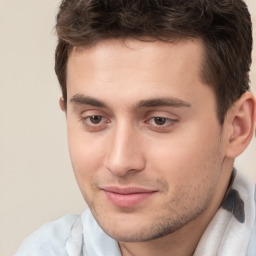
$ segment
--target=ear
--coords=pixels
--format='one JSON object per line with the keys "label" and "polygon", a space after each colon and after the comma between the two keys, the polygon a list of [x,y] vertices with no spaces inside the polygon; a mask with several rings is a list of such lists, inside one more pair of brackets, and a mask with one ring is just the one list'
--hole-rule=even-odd
{"label": "ear", "polygon": [[227,114],[227,118],[226,120],[229,127],[228,132],[228,143],[227,147],[226,156],[231,157],[229,158],[234,158],[240,155],[246,148],[249,144],[254,134],[256,115],[256,107],[255,98],[253,94],[249,92],[246,92],[236,101],[230,110]]}
{"label": "ear", "polygon": [[62,111],[65,112],[66,112],[66,110],[65,103],[63,98],[62,96],[59,100],[59,105]]}

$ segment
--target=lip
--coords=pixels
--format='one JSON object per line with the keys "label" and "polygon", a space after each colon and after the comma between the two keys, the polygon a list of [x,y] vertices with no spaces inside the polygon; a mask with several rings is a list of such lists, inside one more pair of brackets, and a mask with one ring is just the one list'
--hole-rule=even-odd
{"label": "lip", "polygon": [[109,187],[105,187],[103,190],[108,200],[114,205],[118,207],[125,208],[133,207],[141,203],[150,197],[155,193],[158,191],[146,189],[145,188],[133,187],[120,188],[120,187],[111,186]]}

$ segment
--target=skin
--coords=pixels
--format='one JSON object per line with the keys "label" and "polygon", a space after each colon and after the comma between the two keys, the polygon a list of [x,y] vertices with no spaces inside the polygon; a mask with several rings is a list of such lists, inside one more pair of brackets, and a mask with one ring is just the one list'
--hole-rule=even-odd
{"label": "skin", "polygon": [[[104,231],[118,241],[123,255],[169,255],[184,256],[192,254],[204,230],[219,207],[229,183],[234,158],[243,148],[231,146],[243,129],[235,128],[241,127],[236,109],[228,113],[223,126],[219,124],[216,111],[216,101],[213,89],[201,80],[201,66],[204,61],[201,40],[182,40],[176,43],[151,42],[107,40],[89,48],[74,48],[70,54],[67,69],[67,119],[69,150],[76,179],[83,195],[95,218]],[[110,188],[118,189],[118,193],[109,192]],[[142,197],[138,194],[138,189],[143,190]],[[64,111],[64,102],[60,100],[61,107]]]}

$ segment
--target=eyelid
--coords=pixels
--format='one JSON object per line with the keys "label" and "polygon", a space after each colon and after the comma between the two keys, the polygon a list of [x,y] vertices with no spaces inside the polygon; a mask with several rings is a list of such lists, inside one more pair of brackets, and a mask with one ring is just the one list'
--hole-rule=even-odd
{"label": "eyelid", "polygon": [[177,120],[179,119],[178,115],[177,115],[173,113],[171,113],[167,111],[150,111],[146,114],[146,118],[144,119],[151,119],[149,118],[159,117],[168,119],[173,120]]}
{"label": "eyelid", "polygon": [[[148,126],[149,129],[155,132],[164,133],[170,132],[175,126],[178,121],[179,121],[179,117],[177,115],[164,111],[151,111],[148,113],[147,114],[144,122],[146,126]],[[159,117],[167,120],[167,122],[161,126],[151,122],[154,122],[154,118],[156,118]]]}
{"label": "eyelid", "polygon": [[[101,119],[99,124],[95,124],[91,123],[92,126],[100,125],[100,124],[105,122],[102,120],[107,120],[107,118],[101,115],[88,115],[88,116],[81,118],[84,120],[90,120],[90,118],[95,117],[100,117]],[[107,123],[106,121],[105,123]]]}
{"label": "eyelid", "polygon": [[[153,117],[152,117],[148,119],[147,119],[146,123],[153,126],[160,127],[166,127],[170,126],[175,123],[179,121],[176,119],[169,118],[161,116],[155,116]],[[164,124],[162,125],[158,124],[160,125],[156,124],[152,124],[151,121],[154,121],[155,118],[159,118],[166,119],[167,122]]]}
{"label": "eyelid", "polygon": [[171,132],[175,128],[177,123],[178,123],[178,120],[176,119],[169,119],[169,122],[165,124],[162,125],[152,124],[149,122],[149,119],[146,123],[147,128],[152,131],[154,132],[161,133],[167,133]]}
{"label": "eyelid", "polygon": [[155,116],[150,118],[149,117],[148,122],[151,120],[154,120],[156,118],[160,118],[165,119],[170,122],[178,121],[176,120],[178,119],[174,119],[161,116]]}
{"label": "eyelid", "polygon": [[[83,111],[80,115],[80,120],[85,128],[87,130],[90,132],[95,132],[103,130],[111,121],[108,115],[102,111],[98,110],[99,109],[95,110],[90,109],[90,110]],[[93,124],[89,119],[93,116],[97,116],[102,117],[102,120],[97,124]]]}

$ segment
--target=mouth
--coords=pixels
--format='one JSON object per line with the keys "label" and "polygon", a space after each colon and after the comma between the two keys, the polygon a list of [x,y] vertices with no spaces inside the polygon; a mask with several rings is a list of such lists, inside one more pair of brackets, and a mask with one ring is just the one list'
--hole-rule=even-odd
{"label": "mouth", "polygon": [[105,187],[103,190],[108,200],[114,205],[121,208],[128,208],[133,207],[141,203],[146,200],[158,191],[135,187],[131,187],[121,188],[113,186],[109,186],[111,187]]}

